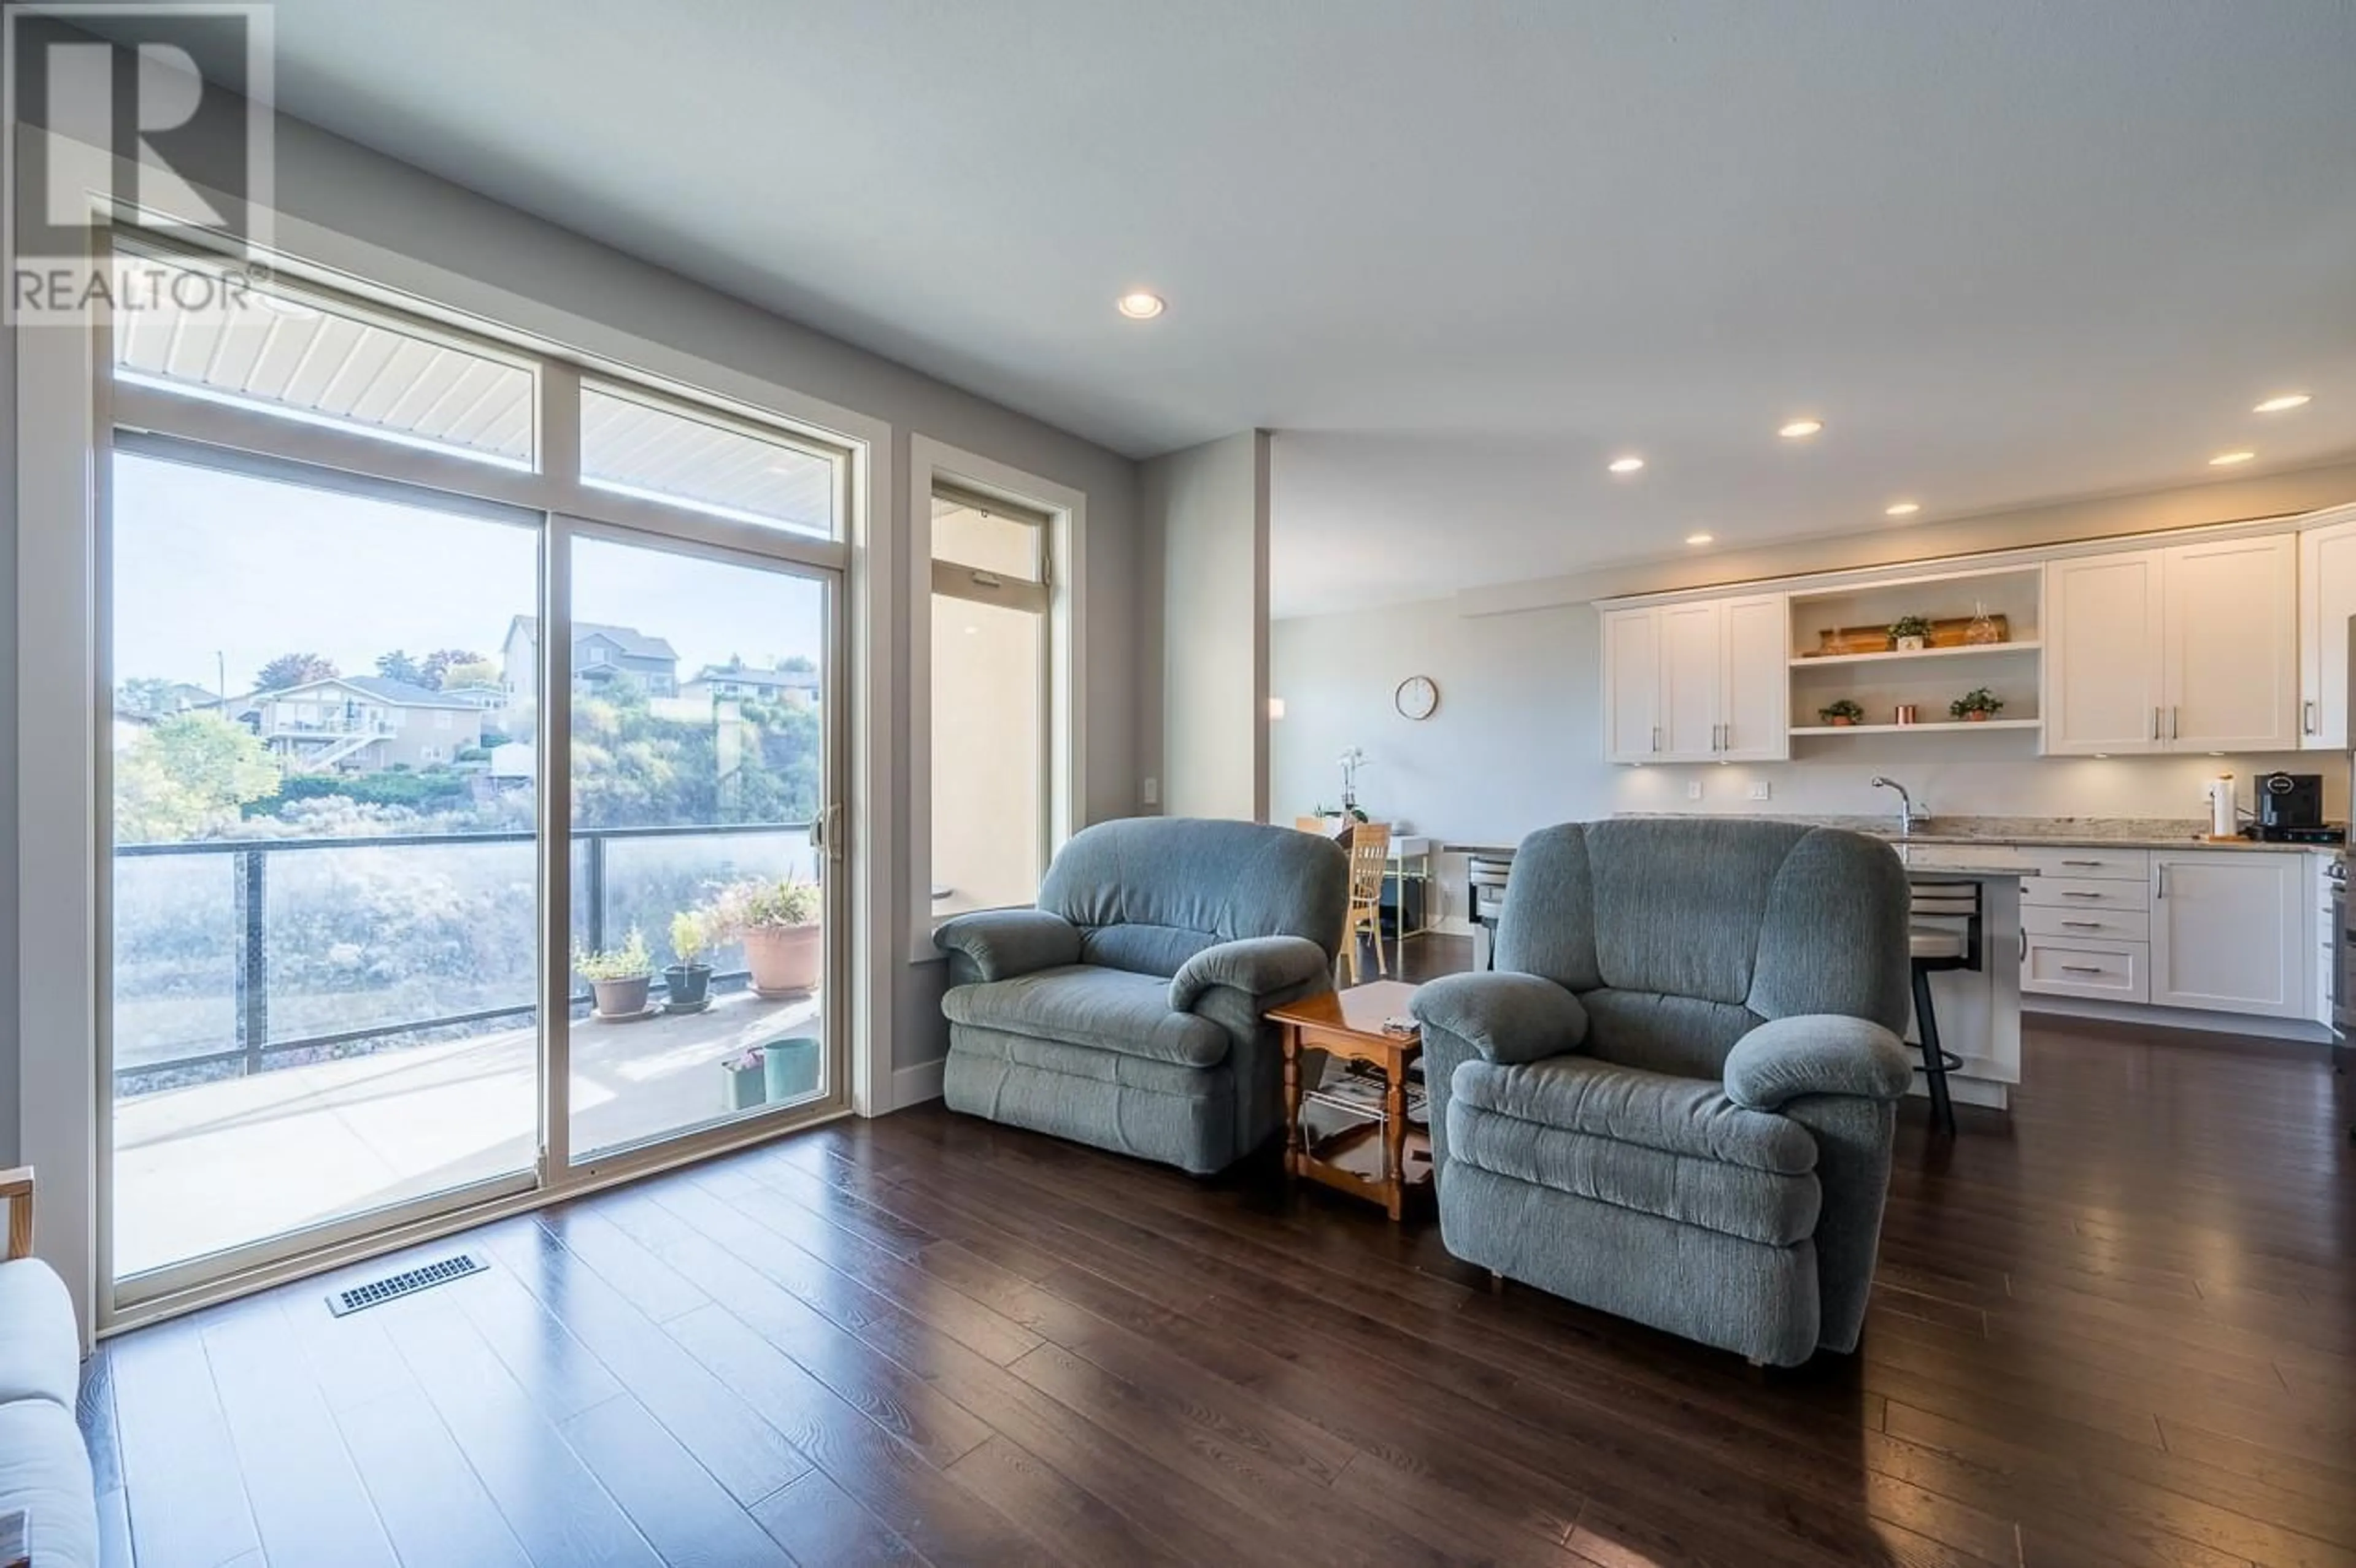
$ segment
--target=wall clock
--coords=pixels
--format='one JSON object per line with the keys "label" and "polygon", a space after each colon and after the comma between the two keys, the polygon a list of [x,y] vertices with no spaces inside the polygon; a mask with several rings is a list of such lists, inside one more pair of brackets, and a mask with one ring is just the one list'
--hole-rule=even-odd
{"label": "wall clock", "polygon": [[1439,692],[1435,682],[1430,677],[1418,675],[1409,677],[1399,684],[1395,692],[1395,707],[1401,715],[1411,720],[1426,720],[1436,710],[1439,700]]}

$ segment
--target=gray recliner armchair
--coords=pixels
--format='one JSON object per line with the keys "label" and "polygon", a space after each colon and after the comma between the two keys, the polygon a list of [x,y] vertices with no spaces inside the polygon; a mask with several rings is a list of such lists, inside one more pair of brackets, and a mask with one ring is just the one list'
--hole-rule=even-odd
{"label": "gray recliner armchair", "polygon": [[1912,1065],[1899,1035],[1908,1019],[1908,882],[1895,852],[1864,835],[1768,822],[1627,819],[1546,828],[1526,838],[1513,860],[1493,972],[1449,976],[1419,991],[1442,1238],[1451,1254],[1519,1282],[1772,1365],[1799,1365],[1820,1348],[1846,1353],[1858,1344],[1874,1265],[1894,1136],[1894,1103],[1910,1086]]}
{"label": "gray recliner armchair", "polygon": [[1248,1155],[1279,1129],[1282,1118],[1280,1038],[1261,1018],[1267,1008],[1328,990],[1346,912],[1347,857],[1333,841],[1290,829],[1232,821],[1138,817],[1101,824],[1076,833],[1050,865],[1034,909],[983,912],[950,919],[935,934],[951,966],[942,1008],[950,1025],[943,1097],[951,1109],[1207,1174]]}

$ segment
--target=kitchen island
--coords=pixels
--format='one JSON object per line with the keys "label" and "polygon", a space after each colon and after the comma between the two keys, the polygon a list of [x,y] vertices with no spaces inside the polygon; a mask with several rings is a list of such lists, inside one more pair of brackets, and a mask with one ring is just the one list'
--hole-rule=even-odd
{"label": "kitchen island", "polygon": [[[1980,912],[1979,967],[1935,971],[1929,977],[1942,1045],[1961,1060],[1961,1066],[1947,1076],[1950,1093],[1956,1103],[2008,1109],[2011,1089],[2021,1081],[2022,880],[2040,874],[2039,867],[2027,859],[1987,849],[1960,850],[1951,845],[1921,843],[1894,844],[1920,899],[1933,887],[1970,885],[1977,890]],[[1959,921],[1932,916],[1924,924],[1962,926]],[[1928,1092],[1918,1065],[1914,1092]],[[1910,1028],[1909,1038],[1919,1040],[1919,1028]]]}

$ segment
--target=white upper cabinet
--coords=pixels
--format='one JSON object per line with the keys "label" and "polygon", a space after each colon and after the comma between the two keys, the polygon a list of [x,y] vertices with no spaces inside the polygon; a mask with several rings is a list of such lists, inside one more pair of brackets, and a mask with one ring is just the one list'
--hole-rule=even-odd
{"label": "white upper cabinet", "polygon": [[1723,696],[1719,753],[1725,761],[1783,760],[1789,756],[1788,610],[1785,596],[1772,593],[1724,602],[1720,690]]}
{"label": "white upper cabinet", "polygon": [[1651,608],[1607,612],[1603,614],[1604,717],[1607,761],[1622,763],[1657,760],[1661,743],[1659,704],[1659,612]]}
{"label": "white upper cabinet", "polygon": [[2050,754],[2126,753],[2161,750],[2163,574],[2163,551],[2146,550],[2053,561],[2046,567],[2043,692],[2044,749]]}
{"label": "white upper cabinet", "polygon": [[2297,543],[2293,535],[2279,535],[2178,546],[2165,551],[2164,691],[2167,737],[2173,751],[2286,752],[2298,746],[2298,684],[2297,624]]}
{"label": "white upper cabinet", "polygon": [[2300,745],[2304,748],[2340,751],[2349,746],[2348,704],[2349,700],[2350,618],[2356,615],[2356,508],[2337,508],[2332,515],[2349,519],[2308,528],[2299,534]]}
{"label": "white upper cabinet", "polygon": [[2179,751],[2282,751],[2297,745],[2297,545],[2286,533],[2051,561],[2047,568],[2045,750],[2050,754],[2126,753]]}
{"label": "white upper cabinet", "polygon": [[1779,593],[1607,612],[1603,613],[1605,726],[1608,760],[1617,763],[1780,760],[1789,755],[1786,600]]}

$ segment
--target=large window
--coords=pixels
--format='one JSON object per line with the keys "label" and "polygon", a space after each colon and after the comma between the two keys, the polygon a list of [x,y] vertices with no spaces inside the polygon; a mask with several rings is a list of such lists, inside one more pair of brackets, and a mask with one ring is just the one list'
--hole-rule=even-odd
{"label": "large window", "polygon": [[937,485],[931,497],[931,904],[935,916],[1032,902],[1036,893],[1049,848],[1051,797],[1051,517],[1042,511],[960,488]]}
{"label": "large window", "polygon": [[[644,387],[321,289],[276,284],[210,304],[122,311],[112,325],[113,439],[102,470],[101,679],[112,690],[103,796],[102,1282],[107,1311],[465,1209],[664,1161],[738,1136],[732,1123],[839,1107],[847,1098],[843,880],[822,830],[842,801],[841,598],[854,469],[851,448],[744,408]],[[125,267],[218,278],[208,259],[139,240]]]}

